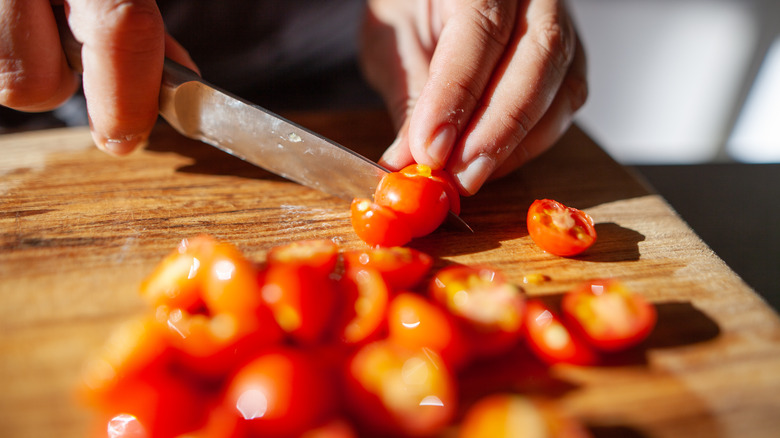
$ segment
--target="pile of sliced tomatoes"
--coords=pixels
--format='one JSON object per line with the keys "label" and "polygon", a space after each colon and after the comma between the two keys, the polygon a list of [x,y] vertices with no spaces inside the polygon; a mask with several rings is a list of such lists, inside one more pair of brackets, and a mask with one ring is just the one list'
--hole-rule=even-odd
{"label": "pile of sliced tomatoes", "polygon": [[451,265],[433,272],[433,258],[412,248],[394,247],[343,251],[330,240],[302,241],[272,248],[260,264],[249,260],[233,246],[203,235],[186,241],[161,262],[140,288],[149,312],[119,327],[85,368],[82,396],[100,413],[102,432],[112,438],[146,437],[185,438],[415,436],[455,435],[465,437],[522,436],[529,426],[553,436],[587,436],[586,429],[551,405],[512,392],[490,393],[466,403],[458,383],[469,367],[528,346],[542,361],[596,364],[602,355],[635,346],[649,334],[656,320],[654,307],[616,281],[593,282],[564,294],[560,314],[537,299],[530,299],[499,272],[487,267]]}

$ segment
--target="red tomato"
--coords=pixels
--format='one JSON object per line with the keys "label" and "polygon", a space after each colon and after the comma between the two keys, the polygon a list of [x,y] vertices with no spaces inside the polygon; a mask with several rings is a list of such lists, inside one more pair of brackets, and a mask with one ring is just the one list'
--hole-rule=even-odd
{"label": "red tomato", "polygon": [[431,179],[442,185],[448,198],[450,205],[449,209],[455,214],[460,214],[460,197],[458,189],[450,174],[441,169],[433,169],[426,165],[420,164],[412,164],[400,170],[401,173],[412,176],[423,176]]}
{"label": "red tomato", "polygon": [[281,347],[268,350],[239,369],[229,380],[223,404],[238,418],[241,427],[245,428],[251,436],[275,437],[280,436],[299,436],[304,432],[320,424],[332,415],[337,405],[331,374],[317,365],[317,360],[301,351]]}
{"label": "red tomato", "polygon": [[424,436],[435,435],[450,423],[457,409],[457,400],[455,384],[451,373],[435,352],[423,349],[409,350],[386,341],[377,341],[364,345],[348,362],[347,391],[348,407],[370,436],[393,434]]}
{"label": "red tomato", "polygon": [[390,292],[386,283],[378,272],[369,268],[350,267],[346,270],[339,283],[339,287],[342,297],[341,315],[337,323],[337,334],[339,341],[349,344],[360,343],[376,335],[384,323]]}
{"label": "red tomato", "polygon": [[458,431],[458,437],[467,438],[499,438],[522,437],[571,438],[585,438],[590,436],[585,427],[578,421],[566,415],[551,403],[535,400],[516,394],[499,393],[485,397],[469,408]]}
{"label": "red tomato", "polygon": [[408,224],[400,218],[398,214],[392,210],[377,204],[367,199],[356,198],[351,203],[351,223],[356,234],[366,243],[371,246],[381,246],[386,247],[401,246],[409,242],[412,238],[411,231]]}
{"label": "red tomato", "polygon": [[412,350],[425,348],[436,351],[451,368],[459,368],[466,360],[466,347],[451,314],[429,301],[424,297],[411,292],[404,292],[399,294],[391,301],[388,311],[388,329],[390,342]]}
{"label": "red tomato", "polygon": [[339,248],[335,242],[325,239],[317,239],[315,240],[308,240],[298,241],[274,247],[269,251],[266,258],[268,265],[283,264],[289,265],[293,264],[311,267],[315,270],[326,275],[331,273],[336,266],[338,258]]}
{"label": "red tomato", "polygon": [[334,419],[318,427],[309,430],[303,434],[300,438],[358,438],[358,435],[351,424],[345,420],[341,419]]}
{"label": "red tomato", "polygon": [[429,287],[430,296],[457,317],[463,332],[472,351],[477,355],[492,355],[502,353],[513,347],[519,340],[522,334],[523,317],[525,309],[525,297],[520,289],[507,281],[501,273],[489,268],[458,265],[454,265],[438,271]]}
{"label": "red tomato", "polygon": [[450,208],[450,201],[443,185],[435,180],[419,174],[401,172],[387,173],[379,182],[374,195],[374,202],[380,205],[391,209],[409,226],[412,238],[424,236],[432,232],[442,224]]}
{"label": "red tomato", "polygon": [[332,279],[311,267],[279,264],[269,267],[265,275],[265,281],[261,291],[262,298],[271,309],[278,325],[296,341],[306,344],[316,343],[324,338],[334,317],[336,298],[335,286]]}
{"label": "red tomato", "polygon": [[569,329],[553,311],[541,301],[537,299],[527,301],[526,320],[527,341],[531,349],[541,359],[549,364],[562,363],[569,363],[583,365],[590,365],[597,361],[596,355],[584,341]]}
{"label": "red tomato", "polygon": [[258,279],[259,274],[254,264],[244,257],[240,251],[232,245],[220,242],[213,247],[213,255],[209,263],[202,267],[202,288],[203,300],[209,312],[214,314],[224,312],[231,313],[240,317],[253,318],[258,310],[265,305],[260,297],[260,286]]}
{"label": "red tomato", "polygon": [[364,267],[373,269],[380,273],[390,287],[395,290],[409,289],[418,284],[429,271],[433,263],[433,258],[424,253],[408,247],[388,247],[347,251],[343,253],[344,262],[347,267]]}
{"label": "red tomato", "polygon": [[564,205],[554,200],[545,199],[537,200],[530,206],[527,216],[527,228],[532,239],[542,249],[550,253],[561,256],[572,256],[582,253],[594,243],[597,237],[592,218],[585,212]]}
{"label": "red tomato", "polygon": [[584,336],[589,343],[600,350],[609,351],[618,351],[638,344],[650,334],[655,325],[657,318],[656,308],[641,296],[627,289],[623,283],[617,280],[599,280],[583,284],[564,295],[562,303],[563,313]]}

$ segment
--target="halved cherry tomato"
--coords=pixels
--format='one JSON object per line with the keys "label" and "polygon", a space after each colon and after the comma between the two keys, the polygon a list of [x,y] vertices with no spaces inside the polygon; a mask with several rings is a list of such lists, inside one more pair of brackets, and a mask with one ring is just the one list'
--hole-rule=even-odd
{"label": "halved cherry tomato", "polygon": [[410,350],[386,341],[375,341],[364,346],[350,359],[347,369],[347,403],[355,418],[367,431],[369,436],[396,434],[419,436],[432,436],[448,425],[453,418],[457,408],[457,396],[453,377],[446,365],[434,351],[422,349]]}
{"label": "halved cherry tomato", "polygon": [[498,393],[479,400],[468,410],[458,432],[458,437],[465,438],[499,438],[522,437],[570,438],[585,438],[591,436],[580,422],[565,414],[551,402],[536,400],[518,394]]}
{"label": "halved cherry tomato", "polygon": [[295,264],[310,267],[326,275],[330,274],[336,266],[338,258],[339,248],[337,244],[331,240],[323,239],[315,239],[292,242],[284,245],[276,246],[270,249],[266,257],[268,265],[282,264],[289,265]]}
{"label": "halved cherry tomato", "polygon": [[343,419],[338,418],[329,421],[322,425],[306,431],[300,438],[358,438],[357,432],[349,422]]}
{"label": "halved cherry tomato", "polygon": [[548,364],[567,363],[582,365],[588,365],[593,364],[597,361],[597,357],[593,350],[578,336],[567,327],[556,313],[539,299],[532,299],[527,302],[526,311],[526,324],[527,340],[530,348],[537,356]]}
{"label": "halved cherry tomato", "polygon": [[385,247],[368,249],[345,251],[342,256],[346,267],[364,267],[373,269],[380,273],[391,288],[395,290],[409,289],[418,284],[428,272],[433,264],[433,258],[423,252],[407,247]]}
{"label": "halved cherry tomato", "polygon": [[409,349],[429,349],[438,353],[451,368],[458,368],[465,363],[467,356],[467,348],[451,314],[420,295],[410,292],[402,292],[391,301],[387,313],[389,334],[388,338],[391,342]]}
{"label": "halved cherry tomato", "polygon": [[351,221],[354,231],[364,242],[373,247],[378,246],[388,247],[401,246],[407,243],[413,238],[409,226],[395,211],[366,199],[357,198],[352,201],[351,208]]}
{"label": "halved cherry tomato", "polygon": [[356,344],[371,338],[379,332],[384,322],[390,293],[387,284],[378,272],[370,268],[348,267],[339,282],[339,290],[342,296],[340,316],[337,321],[336,328],[336,335],[339,341],[349,344]]}
{"label": "halved cherry tomato", "polygon": [[525,296],[518,287],[508,282],[501,273],[491,268],[459,265],[454,265],[439,270],[428,287],[430,296],[457,317],[471,350],[479,356],[499,354],[513,347],[521,338],[525,304]]}
{"label": "halved cherry tomato", "polygon": [[433,169],[429,166],[422,164],[412,164],[400,170],[401,173],[414,176],[414,175],[427,177],[441,184],[447,195],[450,205],[449,209],[455,214],[460,214],[460,208],[461,208],[459,191],[455,183],[449,173],[441,169]]}
{"label": "halved cherry tomato", "polygon": [[566,206],[554,200],[544,199],[535,201],[530,207],[527,216],[527,228],[530,236],[539,247],[550,253],[561,256],[573,256],[581,253],[590,247],[595,241],[597,237],[592,218],[586,213],[580,210]]}
{"label": "halved cherry tomato", "polygon": [[402,171],[385,174],[377,186],[374,196],[375,203],[391,209],[409,226],[412,238],[428,235],[441,225],[450,209],[450,201],[443,185],[433,179],[418,173],[405,173]]}
{"label": "halved cherry tomato", "polygon": [[563,313],[580,331],[591,345],[603,351],[617,351],[636,345],[645,339],[654,328],[657,318],[655,307],[646,301],[644,297],[627,289],[623,283],[617,280],[598,280],[582,284],[564,295],[562,303]]}
{"label": "halved cherry tomato", "polygon": [[231,409],[242,427],[248,431],[250,436],[299,436],[308,429],[321,424],[333,414],[338,405],[333,402],[336,398],[333,386],[333,378],[329,371],[319,367],[315,359],[302,351],[284,347],[270,349],[240,368],[228,381],[224,404],[226,408]]}

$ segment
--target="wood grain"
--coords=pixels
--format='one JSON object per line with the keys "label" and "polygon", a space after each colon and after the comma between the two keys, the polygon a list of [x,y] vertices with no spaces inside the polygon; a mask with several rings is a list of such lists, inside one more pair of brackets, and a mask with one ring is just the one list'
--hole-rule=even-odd
{"label": "wood grain", "polygon": [[[616,164],[579,129],[573,127],[554,148],[509,177],[490,183],[476,196],[464,200],[462,217],[475,229],[474,235],[445,227],[411,245],[436,257],[438,267],[452,262],[494,265],[520,285],[528,273],[546,274],[551,280],[538,285],[523,285],[528,294],[554,301],[570,286],[589,278],[618,277],[657,304],[661,320],[644,348],[603,367],[560,366],[519,374],[513,388],[555,397],[565,409],[587,422],[597,436],[684,437],[775,437],[780,423],[780,319],[686,226],[667,204],[626,169]],[[86,129],[65,129],[0,136],[0,333],[0,437],[85,437],[90,414],[73,401],[73,389],[85,356],[104,341],[109,330],[121,320],[143,310],[136,289],[143,278],[181,239],[205,232],[235,244],[251,258],[259,260],[272,245],[308,238],[333,238],[347,248],[363,246],[350,229],[347,203],[286,181],[200,143],[183,138],[161,123],[146,149],[123,159],[110,157],[95,149]],[[532,201],[545,196],[588,211],[596,220],[599,240],[585,256],[561,259],[538,250],[525,232],[525,212]],[[373,113],[341,113],[333,114],[291,114],[290,118],[376,160],[393,136],[385,115]],[[469,384],[487,391],[495,371],[527,362],[521,357],[512,357],[473,374]]]}

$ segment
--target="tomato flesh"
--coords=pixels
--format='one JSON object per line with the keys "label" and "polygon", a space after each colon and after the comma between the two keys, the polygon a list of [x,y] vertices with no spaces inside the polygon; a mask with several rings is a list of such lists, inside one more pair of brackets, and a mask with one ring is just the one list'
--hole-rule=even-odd
{"label": "tomato flesh", "polygon": [[531,349],[541,359],[549,364],[562,363],[569,363],[581,365],[589,365],[597,362],[597,356],[585,342],[568,328],[558,315],[548,306],[538,299],[532,299],[527,302],[526,325],[527,341]]}
{"label": "tomato flesh", "polygon": [[548,252],[560,256],[573,256],[581,253],[593,245],[597,237],[592,217],[580,210],[566,206],[554,200],[543,199],[534,201],[528,210],[527,219],[527,228],[530,236],[539,247]]}
{"label": "tomato flesh", "polygon": [[385,247],[369,249],[346,251],[343,255],[345,266],[350,267],[365,267],[378,271],[392,289],[400,290],[412,288],[420,282],[429,271],[433,264],[433,258],[423,252],[407,247]]}

